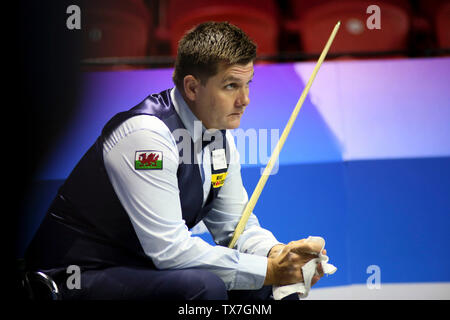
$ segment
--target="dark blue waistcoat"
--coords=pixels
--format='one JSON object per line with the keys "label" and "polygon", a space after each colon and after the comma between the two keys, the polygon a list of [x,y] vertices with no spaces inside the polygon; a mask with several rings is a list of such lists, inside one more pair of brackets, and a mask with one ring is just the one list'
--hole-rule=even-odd
{"label": "dark blue waistcoat", "polygon": [[[174,108],[170,96],[170,90],[151,95],[138,105],[127,111],[116,114],[104,127],[101,134],[75,167],[58,192],[26,252],[26,260],[31,269],[41,269],[46,270],[64,268],[73,263],[85,269],[100,268],[113,265],[141,266],[154,268],[151,259],[144,253],[127,213],[121,204],[108,178],[103,159],[103,142],[110,133],[128,118],[143,114],[156,116],[167,125],[171,132],[180,128],[185,128]],[[193,151],[190,163],[180,163],[177,172],[179,192],[182,210],[182,216],[189,229],[198,223],[208,212],[220,189],[212,187],[204,207],[203,205],[203,185],[198,166],[193,160]],[[224,129],[222,132],[224,148],[227,148]],[[213,174],[226,172],[228,168],[217,171],[212,169]],[[178,143],[180,158],[182,158],[182,149]],[[191,150],[195,150],[191,138]]]}

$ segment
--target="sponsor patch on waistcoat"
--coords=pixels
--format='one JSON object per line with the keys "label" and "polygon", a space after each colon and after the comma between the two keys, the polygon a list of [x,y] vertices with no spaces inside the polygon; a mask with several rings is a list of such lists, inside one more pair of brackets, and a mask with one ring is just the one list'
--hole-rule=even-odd
{"label": "sponsor patch on waistcoat", "polygon": [[213,188],[217,188],[223,186],[224,183],[227,175],[227,172],[223,172],[225,173],[212,174],[211,179],[211,181]]}

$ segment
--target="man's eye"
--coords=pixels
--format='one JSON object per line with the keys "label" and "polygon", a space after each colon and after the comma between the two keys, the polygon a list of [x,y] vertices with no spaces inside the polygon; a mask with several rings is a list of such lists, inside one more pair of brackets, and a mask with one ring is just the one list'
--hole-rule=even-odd
{"label": "man's eye", "polygon": [[231,84],[227,84],[225,87],[225,89],[232,89],[236,88],[236,84],[232,83]]}

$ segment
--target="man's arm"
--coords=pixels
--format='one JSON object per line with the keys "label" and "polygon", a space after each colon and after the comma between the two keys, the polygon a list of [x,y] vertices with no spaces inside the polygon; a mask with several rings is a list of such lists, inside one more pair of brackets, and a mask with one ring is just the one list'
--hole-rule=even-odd
{"label": "man's arm", "polygon": [[[223,246],[227,246],[232,237],[236,226],[241,217],[244,208],[248,201],[248,196],[242,182],[241,173],[241,168],[239,160],[239,155],[230,132],[227,132],[227,138],[230,148],[230,162],[226,179],[224,184],[219,192],[218,196],[214,201],[212,209],[203,220],[213,237],[215,242]],[[247,223],[244,231],[239,238],[235,247],[238,251],[267,257],[271,248],[280,243],[270,231],[261,227],[256,216],[252,213]]]}
{"label": "man's arm", "polygon": [[[217,274],[225,283],[227,289],[256,289],[262,286],[266,275],[267,265],[267,258],[243,253],[227,248],[218,246],[214,247],[197,237],[192,237],[182,217],[177,178],[178,158],[178,150],[168,128],[158,118],[144,115],[134,117],[126,121],[114,131],[104,144],[104,157],[105,167],[111,182],[118,197],[129,216],[136,233],[145,252],[159,269],[173,269],[202,268]],[[163,153],[163,170],[134,170],[135,153],[140,150],[157,150]]]}
{"label": "man's arm", "polygon": [[[237,241],[235,248],[239,251],[255,255],[268,256],[266,275],[264,285],[277,285],[297,283],[303,281],[303,277],[301,267],[310,260],[316,257],[320,250],[317,246],[309,244],[303,244],[304,240],[293,241],[286,245],[281,243],[275,238],[271,232],[261,227],[256,217],[252,212],[243,232]],[[213,237],[215,242],[223,246],[227,246],[232,237],[236,226],[248,201],[248,197],[242,182],[240,170],[239,156],[231,136],[230,145],[230,161],[227,177],[223,186],[214,202],[212,210],[203,220]],[[318,267],[319,275],[314,278],[312,284],[316,283],[323,274],[322,270]]]}

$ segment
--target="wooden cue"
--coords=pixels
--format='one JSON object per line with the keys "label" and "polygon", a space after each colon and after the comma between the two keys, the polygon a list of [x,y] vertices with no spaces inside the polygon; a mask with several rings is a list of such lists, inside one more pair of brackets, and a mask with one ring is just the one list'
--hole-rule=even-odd
{"label": "wooden cue", "polygon": [[242,214],[241,218],[235,229],[232,239],[228,247],[233,249],[237,241],[237,240],[244,230],[247,222],[253,210],[265,184],[270,174],[289,133],[296,119],[302,105],[306,97],[320,67],[325,58],[328,51],[337,33],[340,26],[340,20],[335,26],[319,58],[307,84],[306,85],[286,126],[280,138],[256,187]]}

